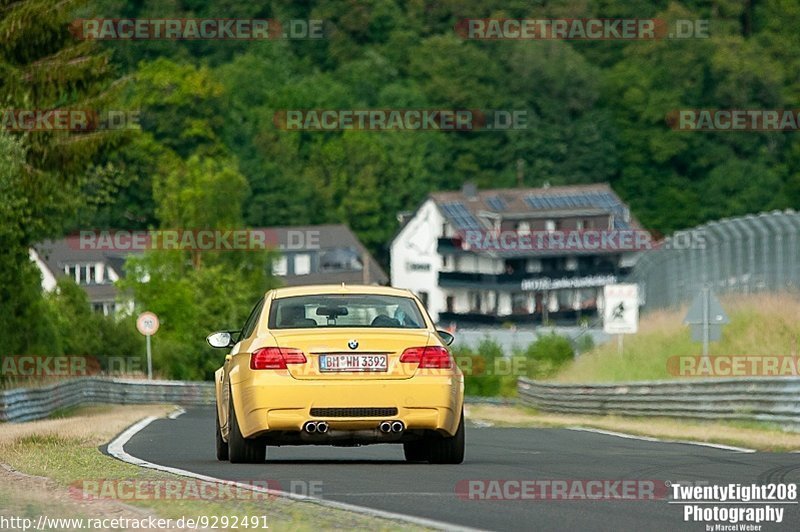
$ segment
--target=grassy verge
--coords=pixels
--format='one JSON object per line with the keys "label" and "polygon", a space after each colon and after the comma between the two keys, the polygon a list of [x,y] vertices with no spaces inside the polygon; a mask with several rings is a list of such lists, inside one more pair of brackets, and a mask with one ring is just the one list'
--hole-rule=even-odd
{"label": "grassy verge", "polygon": [[265,516],[265,523],[272,529],[311,530],[337,528],[383,530],[403,528],[396,522],[368,517],[350,512],[321,507],[314,504],[279,498],[252,497],[250,493],[234,498],[203,500],[169,497],[136,497],[84,500],[69,489],[82,481],[149,480],[160,481],[182,480],[178,476],[137,467],[103,455],[97,448],[137,420],[147,416],[165,414],[172,407],[148,405],[81,408],[64,417],[20,424],[5,424],[0,435],[0,461],[26,475],[21,475],[0,468],[0,510],[11,515],[79,517],[108,517],[156,515],[165,518],[179,519],[184,516]]}
{"label": "grassy verge", "polygon": [[[681,378],[668,371],[668,359],[675,356],[698,356],[701,352],[701,344],[691,341],[689,327],[682,323],[688,308],[684,307],[676,311],[659,311],[646,314],[641,320],[638,334],[624,337],[624,354],[618,355],[616,341],[602,345],[569,364],[555,376],[554,380],[562,382],[609,382],[674,379]],[[723,305],[732,322],[723,328],[721,341],[710,343],[710,355],[796,355],[798,338],[800,338],[800,322],[795,317],[800,314],[800,300],[784,295],[759,295],[720,298]]]}
{"label": "grassy verge", "polygon": [[594,428],[662,439],[721,444],[773,452],[800,450],[800,433],[782,431],[779,426],[759,423],[718,422],[706,422],[687,420],[674,420],[663,418],[642,418],[607,416],[584,416],[543,413],[531,408],[519,406],[483,405],[467,405],[467,416],[470,421],[484,423],[500,427],[535,427],[550,428],[577,427]]}

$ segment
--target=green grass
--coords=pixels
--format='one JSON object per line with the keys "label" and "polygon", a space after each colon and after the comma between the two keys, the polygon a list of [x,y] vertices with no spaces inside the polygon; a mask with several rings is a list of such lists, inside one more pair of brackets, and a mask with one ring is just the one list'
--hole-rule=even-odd
{"label": "green grass", "polygon": [[[668,371],[668,360],[672,357],[701,355],[702,345],[691,341],[689,327],[682,324],[687,311],[685,307],[675,311],[657,311],[641,317],[639,334],[625,336],[623,354],[619,356],[615,339],[592,350],[566,366],[552,380],[563,382],[612,382],[677,379],[683,378]],[[761,295],[721,298],[723,306],[731,319],[731,323],[723,327],[721,342],[711,342],[709,355],[796,355],[798,339],[800,335],[800,301],[789,296]]]}
{"label": "green grass", "polygon": [[[25,474],[51,478],[65,491],[71,486],[82,486],[81,481],[118,480],[184,480],[197,483],[201,482],[125,463],[102,454],[93,442],[78,438],[61,436],[56,434],[40,435],[33,434],[17,438],[12,444],[0,446],[0,460]],[[213,516],[266,516],[266,522],[273,530],[312,530],[337,528],[375,530],[418,529],[398,522],[374,518],[350,512],[323,507],[318,505],[281,498],[250,497],[249,493],[244,497],[210,500],[172,499],[122,500],[125,504],[148,509],[160,517],[177,519],[182,517]],[[46,494],[31,495],[10,490],[5,486],[0,488],[0,507],[4,511],[19,510],[18,515],[36,516],[41,514],[54,515],[53,509],[43,508],[42,501]],[[76,500],[74,504],[61,505],[59,510],[64,517],[104,517],[93,514],[91,505]],[[265,465],[263,479],[269,477],[269,468]],[[90,418],[76,418],[77,423],[87,422]]]}

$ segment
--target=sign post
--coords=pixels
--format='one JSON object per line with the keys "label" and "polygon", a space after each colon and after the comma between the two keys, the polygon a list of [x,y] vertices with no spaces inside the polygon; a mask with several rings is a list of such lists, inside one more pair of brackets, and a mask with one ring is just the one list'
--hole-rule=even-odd
{"label": "sign post", "polygon": [[151,340],[151,336],[155,334],[159,328],[160,324],[157,316],[153,312],[146,311],[139,315],[136,322],[136,325],[139,332],[146,337],[147,372],[148,380],[152,380],[152,363]]}
{"label": "sign post", "polygon": [[639,301],[637,284],[611,284],[604,287],[604,306],[603,310],[604,332],[617,335],[618,349],[619,354],[623,354],[623,334],[635,334],[638,330],[638,317]]}
{"label": "sign post", "polygon": [[704,287],[693,301],[683,322],[691,326],[693,341],[703,341],[702,356],[708,358],[709,342],[720,340],[722,325],[728,324],[730,320],[718,300],[708,287]]}

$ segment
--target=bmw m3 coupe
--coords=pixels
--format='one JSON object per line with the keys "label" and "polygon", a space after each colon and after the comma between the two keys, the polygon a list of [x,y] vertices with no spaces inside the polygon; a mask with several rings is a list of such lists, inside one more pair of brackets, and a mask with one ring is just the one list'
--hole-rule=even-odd
{"label": "bmw m3 coupe", "polygon": [[351,446],[380,443],[402,444],[407,461],[455,464],[463,462],[465,443],[463,409],[464,379],[448,348],[454,337],[445,331],[437,331],[422,303],[410,291],[385,287],[325,285],[274,289],[261,298],[240,330],[216,332],[206,338],[213,347],[230,349],[223,366],[215,372],[216,408],[216,458],[237,463],[265,462],[267,446],[294,445],[328,445]]}

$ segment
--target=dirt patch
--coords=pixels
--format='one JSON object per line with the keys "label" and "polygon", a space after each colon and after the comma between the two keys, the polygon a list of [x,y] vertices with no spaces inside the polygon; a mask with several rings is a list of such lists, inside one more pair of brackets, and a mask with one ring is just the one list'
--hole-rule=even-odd
{"label": "dirt patch", "polygon": [[126,406],[91,406],[78,409],[71,416],[57,419],[47,419],[23,423],[5,423],[0,434],[0,447],[14,444],[18,440],[28,437],[57,437],[65,439],[75,439],[91,445],[101,445],[140,419],[150,416],[162,417],[176,407],[165,405],[128,405]]}

